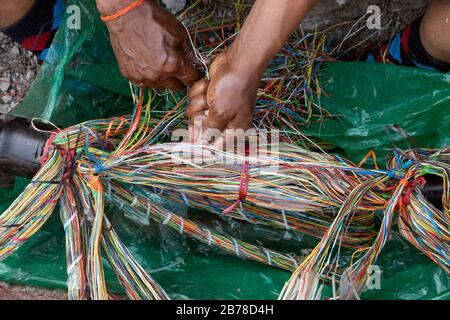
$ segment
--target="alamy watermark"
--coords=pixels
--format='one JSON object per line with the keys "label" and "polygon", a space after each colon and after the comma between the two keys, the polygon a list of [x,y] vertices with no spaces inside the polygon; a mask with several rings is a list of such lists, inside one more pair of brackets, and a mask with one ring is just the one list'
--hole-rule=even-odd
{"label": "alamy watermark", "polygon": [[81,8],[77,5],[71,5],[66,8],[67,17],[66,23],[67,25],[67,29],[70,30],[80,30],[81,28]]}
{"label": "alamy watermark", "polygon": [[381,15],[382,17],[381,8],[377,5],[370,5],[367,9],[367,14],[369,15],[367,19],[367,28],[370,30],[381,30]]}
{"label": "alamy watermark", "polygon": [[177,129],[172,134],[171,141],[178,143],[173,148],[171,154],[174,163],[184,163],[188,162],[196,165],[215,164],[231,165],[240,164],[260,165],[265,168],[272,170],[277,169],[279,164],[280,136],[279,130],[275,129],[270,130],[260,129],[262,130],[252,129],[245,130],[239,129],[229,129],[222,131],[215,129],[209,129],[204,132],[200,132],[201,137],[196,137],[197,144],[192,143],[192,131],[185,129]]}
{"label": "alamy watermark", "polygon": [[368,271],[368,277],[366,281],[366,289],[369,290],[380,290],[381,288],[381,269],[380,267],[376,265],[371,265]]}

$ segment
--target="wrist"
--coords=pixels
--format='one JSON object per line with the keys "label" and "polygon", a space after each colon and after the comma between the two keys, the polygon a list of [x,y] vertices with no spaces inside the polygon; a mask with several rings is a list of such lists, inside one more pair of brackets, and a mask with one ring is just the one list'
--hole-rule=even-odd
{"label": "wrist", "polygon": [[102,15],[106,16],[111,15],[131,4],[136,0],[96,0],[96,2],[97,8],[101,15]]}
{"label": "wrist", "polygon": [[244,74],[255,75],[260,78],[269,64],[270,57],[267,57],[262,50],[255,52],[249,52],[248,48],[244,45],[241,45],[238,36],[230,48],[226,52],[228,60],[233,68]]}

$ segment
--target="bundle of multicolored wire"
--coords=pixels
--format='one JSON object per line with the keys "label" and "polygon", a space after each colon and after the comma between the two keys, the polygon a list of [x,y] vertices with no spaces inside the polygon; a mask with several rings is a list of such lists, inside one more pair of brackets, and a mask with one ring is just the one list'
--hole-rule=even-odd
{"label": "bundle of multicolored wire", "polygon": [[[43,153],[41,169],[21,195],[0,217],[0,260],[9,256],[39,230],[59,204],[66,237],[68,291],[70,299],[107,299],[112,297],[106,286],[102,257],[106,258],[130,299],[169,299],[168,295],[148,274],[121,241],[105,211],[105,205],[109,202],[136,219],[151,219],[179,233],[238,257],[294,272],[279,297],[285,299],[311,299],[321,297],[322,283],[340,281],[340,291],[333,291],[333,298],[344,299],[358,297],[362,290],[369,270],[388,238],[394,221],[398,221],[398,230],[405,238],[449,273],[449,194],[450,150],[396,150],[387,170],[365,169],[338,156],[325,153],[331,146],[302,134],[300,126],[332,116],[320,107],[321,90],[318,80],[320,62],[334,60],[333,56],[342,52],[343,42],[330,49],[326,40],[327,30],[305,35],[299,30],[268,67],[258,98],[254,127],[259,130],[279,129],[281,145],[259,142],[255,152],[225,151],[187,143],[163,143],[174,129],[186,126],[183,109],[188,101],[186,97],[169,93],[152,96],[144,104],[144,92],[134,93],[134,115],[89,121],[52,134]],[[281,230],[295,230],[322,239],[307,257],[276,251],[238,239],[225,232],[186,218],[168,206],[168,202],[179,202],[194,208],[205,210],[231,221]],[[200,6],[198,0],[179,16],[180,20],[189,13],[191,21],[187,23],[199,61],[224,49],[238,33],[245,10],[243,2],[237,1],[234,21],[214,25],[207,20],[213,13]],[[421,192],[428,175],[440,176],[443,181],[443,209],[438,209],[429,203]],[[355,253],[349,265],[341,258],[343,249]],[[384,212],[382,225],[377,226],[376,214]],[[344,42],[358,32],[352,26]]]}
{"label": "bundle of multicolored wire", "polygon": [[[336,117],[321,106],[321,98],[325,94],[319,79],[321,65],[325,62],[334,61],[346,55],[350,51],[361,47],[371,36],[361,41],[355,41],[359,31],[366,29],[365,15],[356,21],[348,21],[333,25],[323,30],[317,30],[313,32],[304,32],[301,27],[293,33],[284,47],[272,60],[261,80],[261,84],[256,105],[256,115],[254,119],[254,127],[259,130],[276,128],[282,133],[281,137],[283,141],[293,144],[298,144],[306,148],[317,147],[324,149],[333,148],[329,144],[312,137],[306,137],[300,127],[314,123],[320,123],[325,119]],[[178,15],[178,19],[184,23],[189,32],[195,53],[194,61],[207,77],[208,72],[207,61],[228,48],[239,33],[243,22],[252,7],[246,1],[236,0],[234,13],[229,16],[221,12],[220,6],[213,1],[206,4],[202,0],[192,1],[190,6]],[[168,93],[163,95],[158,106],[154,105],[154,110],[158,110],[162,116],[168,111],[173,111],[173,121],[169,124],[175,128],[183,119],[183,110],[188,101],[185,97]],[[330,35],[338,28],[348,31],[342,40],[332,42]],[[355,40],[353,46],[350,40]]]}
{"label": "bundle of multicolored wire", "polygon": [[[22,194],[0,217],[0,259],[4,259],[15,251],[43,225],[59,203],[66,236],[68,284],[69,297],[73,299],[109,299],[101,257],[106,257],[130,299],[169,299],[168,295],[148,274],[121,241],[105,211],[106,202],[114,204],[130,215],[149,218],[182,234],[241,258],[248,259],[294,272],[279,297],[283,299],[320,299],[324,281],[340,281],[340,289],[335,291],[332,298],[348,299],[358,297],[364,288],[369,269],[382,250],[392,231],[393,224],[397,221],[399,233],[449,274],[450,149],[395,151],[387,170],[363,168],[335,155],[310,151],[295,145],[282,143],[278,147],[268,144],[258,145],[257,153],[218,150],[211,147],[184,143],[157,143],[161,130],[172,121],[170,113],[161,120],[152,120],[151,101],[144,103],[144,90],[134,97],[136,106],[134,115],[86,122],[53,133],[48,141],[42,156],[42,168]],[[305,259],[243,241],[186,218],[165,206],[168,201],[177,201],[240,222],[252,225],[263,225],[276,229],[297,230],[322,239]],[[421,191],[429,175],[439,176],[443,182],[442,210],[428,202]],[[353,252],[350,264],[340,257],[345,249]],[[382,225],[376,225],[376,214],[383,211]]]}

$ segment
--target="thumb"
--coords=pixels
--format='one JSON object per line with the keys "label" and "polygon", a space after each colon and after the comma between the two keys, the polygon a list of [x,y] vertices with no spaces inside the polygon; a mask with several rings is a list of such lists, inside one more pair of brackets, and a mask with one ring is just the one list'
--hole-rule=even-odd
{"label": "thumb", "polygon": [[228,119],[226,115],[224,114],[218,114],[215,108],[210,106],[209,110],[208,115],[204,123],[204,128],[205,130],[210,129],[216,129],[222,131],[226,128],[226,126],[231,119]]}

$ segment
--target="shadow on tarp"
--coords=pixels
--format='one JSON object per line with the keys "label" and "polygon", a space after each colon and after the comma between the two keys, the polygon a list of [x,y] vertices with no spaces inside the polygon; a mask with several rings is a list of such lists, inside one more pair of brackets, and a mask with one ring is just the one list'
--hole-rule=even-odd
{"label": "shadow on tarp", "polygon": [[[405,139],[394,134],[389,139],[384,129],[386,125],[398,124],[412,136],[421,147],[441,147],[449,144],[450,106],[450,75],[409,68],[363,63],[328,63],[321,70],[321,84],[327,95],[321,103],[339,118],[306,128],[305,132],[324,139],[343,149],[349,158],[355,161],[360,160],[368,150],[376,150],[380,159],[393,147],[393,142],[402,147]],[[38,76],[26,99],[15,111],[15,115],[30,118],[38,117],[65,126],[91,119],[131,113],[128,83],[120,75],[108,39],[107,31],[99,20],[93,0],[68,1],[81,7],[81,30],[60,29]],[[110,209],[109,215],[121,238],[138,260],[174,299],[275,299],[290,273],[226,255],[193,242],[162,227],[153,225],[139,225],[129,220],[116,210]],[[450,299],[449,277],[438,266],[394,233],[377,262],[381,269],[381,289],[366,291],[362,297],[367,299]],[[12,256],[0,262],[0,280],[16,283],[64,289],[66,278],[64,235],[57,211],[43,228]],[[27,184],[26,179],[18,179],[14,190],[0,190],[0,209],[5,210]],[[105,271],[111,291],[122,292],[117,279],[108,266]],[[303,241],[293,241],[293,251],[312,246],[316,241],[303,236]],[[250,229],[238,228],[238,234],[252,238]],[[283,242],[273,240],[275,246]]]}

